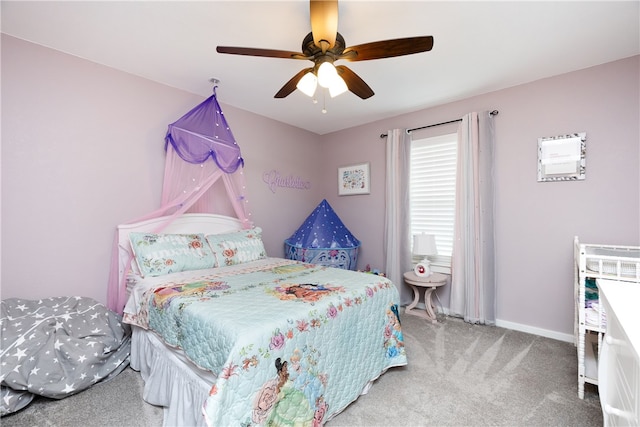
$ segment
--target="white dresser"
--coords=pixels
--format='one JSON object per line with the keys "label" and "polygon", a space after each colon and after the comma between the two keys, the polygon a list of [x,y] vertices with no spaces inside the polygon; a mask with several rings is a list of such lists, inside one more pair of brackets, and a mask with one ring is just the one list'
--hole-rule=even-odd
{"label": "white dresser", "polygon": [[638,308],[640,301],[640,284],[634,283],[609,280],[598,280],[601,300],[605,306],[607,323],[606,332],[600,352],[598,367],[599,391],[605,426],[640,426],[640,316]]}

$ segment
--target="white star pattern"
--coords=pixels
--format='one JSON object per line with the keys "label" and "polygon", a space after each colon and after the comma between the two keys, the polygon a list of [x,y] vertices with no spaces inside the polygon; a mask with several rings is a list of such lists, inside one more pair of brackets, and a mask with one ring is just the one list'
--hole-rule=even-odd
{"label": "white star pattern", "polygon": [[[119,350],[126,342],[120,337],[112,334],[116,321],[103,305],[95,301],[87,303],[85,297],[56,297],[33,301],[22,300],[9,307],[12,313],[17,314],[12,317],[3,313],[0,322],[2,360],[0,360],[0,381],[3,381],[3,386],[16,387],[16,391],[27,390],[35,394],[52,393],[59,398],[76,393],[102,380],[112,372],[112,366],[121,366],[125,358]],[[3,408],[15,406],[19,400],[14,392],[0,393]],[[102,337],[107,339],[116,338],[107,345],[102,342]],[[3,300],[3,311],[6,304]]]}
{"label": "white star pattern", "polygon": [[18,348],[15,350],[17,350],[14,356],[18,358],[19,361],[21,358],[26,357],[26,351]]}
{"label": "white star pattern", "polygon": [[15,396],[9,395],[9,390],[7,390],[5,394],[5,396],[3,396],[3,401],[8,408],[11,399]]}

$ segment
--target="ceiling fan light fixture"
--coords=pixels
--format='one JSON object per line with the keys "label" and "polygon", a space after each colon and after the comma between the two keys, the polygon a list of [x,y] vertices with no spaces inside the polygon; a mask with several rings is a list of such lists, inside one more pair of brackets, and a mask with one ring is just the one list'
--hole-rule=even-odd
{"label": "ceiling fan light fixture", "polygon": [[341,76],[337,75],[332,84],[329,88],[329,92],[332,99],[333,98],[347,91],[349,89]]}
{"label": "ceiling fan light fixture", "polygon": [[[302,69],[286,82],[273,98],[285,98],[298,88],[312,98],[318,84],[324,88],[329,88],[332,97],[341,94],[346,84],[347,90],[364,100],[373,96],[374,92],[361,77],[344,65],[334,66],[336,60],[364,61],[410,55],[430,51],[433,47],[433,36],[408,37],[364,43],[356,46],[348,46],[343,37],[338,31],[338,0],[310,0],[310,10],[311,31],[303,38],[301,52],[272,49],[225,46],[216,46],[217,53],[263,57],[302,60],[308,60],[314,63],[312,68]],[[310,71],[316,76],[315,84],[300,82]],[[306,80],[312,80],[313,76],[307,76]]]}
{"label": "ceiling fan light fixture", "polygon": [[299,80],[296,86],[299,90],[309,97],[313,96],[316,90],[318,81],[317,77],[311,72],[308,72]]}
{"label": "ceiling fan light fixture", "polygon": [[332,63],[327,61],[322,63],[318,68],[317,74],[318,78],[318,84],[323,87],[327,88],[331,87],[334,81],[339,77],[337,71],[335,67]]}

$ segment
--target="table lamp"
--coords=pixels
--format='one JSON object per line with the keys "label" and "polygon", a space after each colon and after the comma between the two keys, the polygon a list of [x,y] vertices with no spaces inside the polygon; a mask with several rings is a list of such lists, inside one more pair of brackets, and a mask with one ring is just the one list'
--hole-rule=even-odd
{"label": "table lamp", "polygon": [[430,267],[430,262],[427,257],[429,255],[437,255],[437,249],[434,235],[422,233],[413,236],[413,254],[419,256],[424,256],[423,260],[417,263],[414,269],[414,273],[418,276],[424,277],[429,276],[432,274]]}

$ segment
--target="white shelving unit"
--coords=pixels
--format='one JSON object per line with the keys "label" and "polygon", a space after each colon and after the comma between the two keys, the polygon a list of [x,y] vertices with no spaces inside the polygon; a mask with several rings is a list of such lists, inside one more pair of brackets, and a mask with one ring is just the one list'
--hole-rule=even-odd
{"label": "white shelving unit", "polygon": [[596,279],[606,279],[619,281],[640,283],[640,247],[587,244],[581,244],[577,236],[574,239],[574,271],[575,315],[574,330],[578,361],[578,392],[579,398],[583,399],[585,383],[598,385],[598,356],[604,334],[606,330],[606,316],[604,305],[600,302]]}

